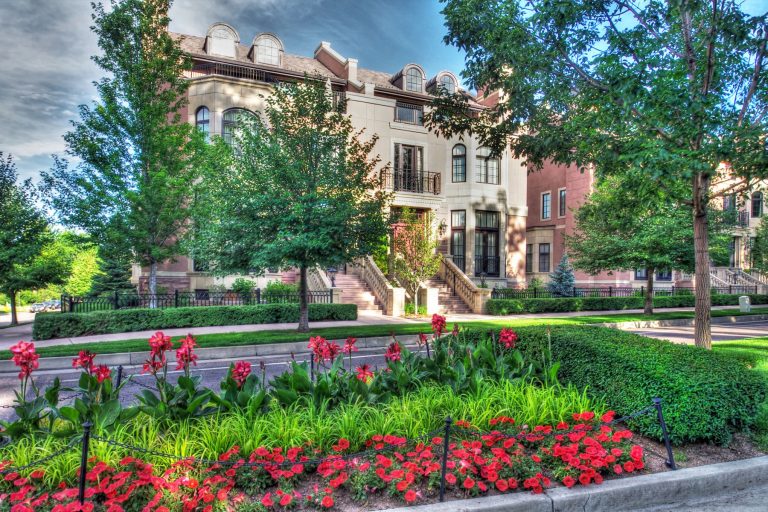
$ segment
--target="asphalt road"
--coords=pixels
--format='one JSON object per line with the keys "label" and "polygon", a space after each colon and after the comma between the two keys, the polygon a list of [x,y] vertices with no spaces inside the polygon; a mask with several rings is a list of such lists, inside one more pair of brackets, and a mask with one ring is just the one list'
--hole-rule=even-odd
{"label": "asphalt road", "polygon": [[[265,362],[267,381],[287,370],[292,359],[290,355],[246,357],[232,359],[228,358],[216,360],[201,361],[193,370],[193,375],[202,375],[202,385],[217,391],[231,364],[236,361],[245,360],[252,364],[252,373],[260,374],[259,364]],[[141,374],[142,366],[129,366],[124,368],[124,375],[132,378],[124,389],[121,398],[124,403],[134,403],[135,395],[148,386],[154,389],[154,380],[151,375]],[[19,381],[15,377],[3,376],[0,380],[0,419],[9,419],[14,415],[13,410],[5,406],[10,405],[14,399],[14,390],[18,389]],[[80,372],[75,370],[64,371],[40,371],[35,373],[35,382],[41,389],[49,385],[57,376],[61,379],[62,387],[76,387]],[[385,366],[384,349],[362,349],[352,355],[352,370],[363,364],[368,364],[374,369]],[[294,356],[297,362],[309,361],[309,351]],[[173,370],[174,365],[170,366],[169,377],[173,382],[183,372]],[[62,391],[61,396],[72,395],[71,391]],[[349,365],[348,358],[345,358],[345,368]],[[412,351],[416,348],[405,345]],[[98,364],[98,355],[95,362]]]}
{"label": "asphalt road", "polygon": [[[741,322],[729,324],[712,324],[712,333],[713,341],[723,341],[768,336],[768,320]],[[665,339],[679,343],[694,344],[694,333],[692,325],[691,327],[665,327],[647,328],[627,329],[633,332],[647,336],[661,339]]]}
{"label": "asphalt road", "polygon": [[671,505],[653,507],[636,510],[636,512],[746,512],[765,512],[768,508],[768,486],[758,486],[748,488],[705,500],[688,501]]}

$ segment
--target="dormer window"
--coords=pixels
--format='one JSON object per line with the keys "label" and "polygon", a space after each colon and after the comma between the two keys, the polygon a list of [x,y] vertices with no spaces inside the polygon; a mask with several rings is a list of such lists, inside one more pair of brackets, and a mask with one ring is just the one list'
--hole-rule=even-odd
{"label": "dormer window", "polygon": [[423,81],[423,77],[421,72],[418,68],[410,67],[406,72],[406,90],[413,92],[422,92]]}
{"label": "dormer window", "polygon": [[206,54],[221,56],[231,58],[236,58],[237,54],[237,46],[240,41],[239,35],[235,29],[229,25],[224,23],[215,23],[209,27],[206,38]]}
{"label": "dormer window", "polygon": [[276,66],[281,66],[282,62],[283,46],[281,41],[275,36],[271,34],[260,34],[254,39],[252,53],[252,58],[255,63]]}
{"label": "dormer window", "polygon": [[454,80],[451,76],[447,74],[443,74],[439,79],[439,83],[441,88],[448,94],[454,94],[456,91],[456,85]]}

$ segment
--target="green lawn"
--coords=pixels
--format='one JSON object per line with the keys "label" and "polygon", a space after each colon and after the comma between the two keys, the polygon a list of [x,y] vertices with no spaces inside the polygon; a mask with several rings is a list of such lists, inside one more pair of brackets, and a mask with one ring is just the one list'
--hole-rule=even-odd
{"label": "green lawn", "polygon": [[[276,330],[241,333],[203,334],[195,336],[200,347],[223,347],[306,341],[311,336],[322,336],[328,339],[344,339],[350,335],[358,338],[378,336],[415,334],[432,332],[429,322],[415,324],[399,324],[322,328],[314,329],[309,333],[299,333],[294,330]],[[482,321],[460,322],[463,328],[475,328],[498,329],[502,327],[518,327],[540,325],[577,325],[646,320],[659,320],[693,318],[694,312],[663,312],[648,316],[634,313],[551,318],[523,318],[507,317],[496,320]],[[75,355],[82,349],[102,354],[147,351],[147,339],[136,339],[107,342],[98,342],[37,348],[37,352],[44,357],[66,356]],[[741,315],[737,310],[714,310],[711,315],[716,316]],[[768,314],[767,308],[754,308],[752,314]],[[10,359],[11,355],[8,350],[0,352],[0,359]],[[449,329],[453,326],[449,316]],[[194,328],[189,328],[190,332],[194,333]]]}
{"label": "green lawn", "polygon": [[[768,381],[768,336],[765,337],[717,342],[713,343],[713,350],[729,354],[743,361],[755,371],[760,373]],[[761,449],[768,450],[768,401],[762,407],[756,418],[754,437],[756,442]]]}

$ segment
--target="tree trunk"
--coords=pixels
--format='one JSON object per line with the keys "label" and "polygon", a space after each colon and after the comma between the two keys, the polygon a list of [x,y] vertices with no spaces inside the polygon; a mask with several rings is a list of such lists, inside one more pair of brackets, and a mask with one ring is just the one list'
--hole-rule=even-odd
{"label": "tree trunk", "polygon": [[707,198],[710,178],[700,173],[693,177],[693,210],[695,265],[695,344],[699,347],[711,349],[711,327],[710,262],[708,244]]}
{"label": "tree trunk", "polygon": [[299,319],[298,332],[309,332],[308,307],[307,271],[306,266],[300,266],[299,295],[299,301],[300,315]]}
{"label": "tree trunk", "polygon": [[156,294],[157,290],[157,262],[153,260],[150,265],[150,270],[148,282],[149,292],[150,296],[150,300],[149,307],[153,309],[157,307],[157,298]]}
{"label": "tree trunk", "polygon": [[645,297],[644,308],[644,315],[653,315],[653,302],[654,292],[653,288],[654,284],[654,269],[646,268],[647,276],[647,280]]}
{"label": "tree trunk", "polygon": [[17,309],[16,300],[16,290],[10,290],[9,295],[11,310],[11,317],[10,326],[18,325]]}
{"label": "tree trunk", "polygon": [[418,305],[418,295],[420,288],[417,284],[414,294],[413,298],[414,300],[414,315],[418,317],[419,316]]}

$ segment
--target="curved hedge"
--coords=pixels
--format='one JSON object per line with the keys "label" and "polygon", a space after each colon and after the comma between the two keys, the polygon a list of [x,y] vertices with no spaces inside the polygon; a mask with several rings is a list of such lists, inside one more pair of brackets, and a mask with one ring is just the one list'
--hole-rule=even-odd
{"label": "curved hedge", "polygon": [[[492,315],[509,315],[513,314],[613,310],[638,309],[644,308],[644,297],[579,297],[575,298],[510,299],[490,299],[487,303],[488,313]],[[693,307],[695,303],[695,297],[691,295],[676,295],[678,296],[658,297],[654,298],[654,307],[662,308],[683,307]],[[733,305],[738,305],[740,295],[712,295],[712,306]],[[749,294],[752,305],[768,304],[768,295],[760,294]]]}
{"label": "curved hedge", "polygon": [[[174,328],[275,323],[293,323],[299,321],[299,305],[282,303],[247,306],[216,306],[157,309],[134,309],[103,311],[87,313],[45,313],[36,315],[33,327],[33,339],[39,340],[90,335]],[[336,320],[357,320],[357,306],[353,304],[309,304],[309,321]]]}
{"label": "curved hedge", "polygon": [[[672,343],[612,329],[590,326],[551,327],[552,358],[561,363],[559,375],[561,383],[569,383],[586,390],[589,396],[603,399],[619,416],[632,413],[650,405],[653,397],[661,397],[672,443],[709,442],[724,444],[730,440],[733,432],[751,427],[759,407],[768,394],[768,385],[762,377],[731,356],[691,346]],[[547,344],[546,327],[526,327],[515,329],[519,336],[518,348],[531,357],[540,359]],[[647,436],[661,439],[661,432],[654,413],[643,416],[632,422],[632,428]]]}

